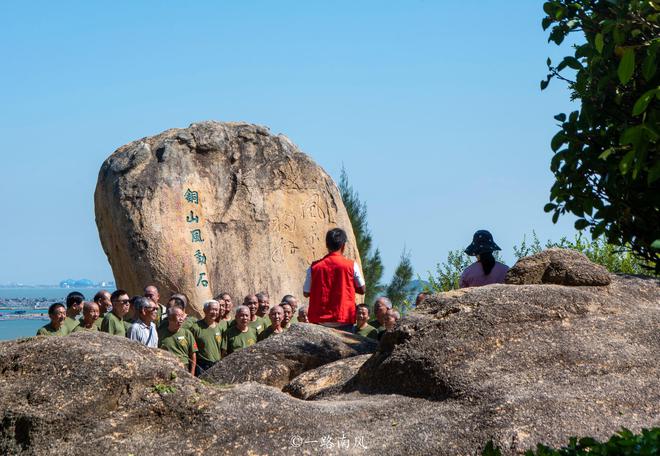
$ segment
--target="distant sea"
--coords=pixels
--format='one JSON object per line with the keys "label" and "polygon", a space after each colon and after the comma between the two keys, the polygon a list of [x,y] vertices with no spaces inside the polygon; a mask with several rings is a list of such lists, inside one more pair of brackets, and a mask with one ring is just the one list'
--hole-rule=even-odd
{"label": "distant sea", "polygon": [[[54,302],[64,302],[67,295],[72,291],[80,291],[87,299],[91,299],[98,289],[71,289],[56,287],[43,288],[0,288],[0,335],[0,340],[9,340],[18,338],[35,336],[37,330],[48,322],[47,307]],[[25,311],[29,317],[21,318],[14,313],[18,311]],[[37,310],[33,307],[37,305]]]}

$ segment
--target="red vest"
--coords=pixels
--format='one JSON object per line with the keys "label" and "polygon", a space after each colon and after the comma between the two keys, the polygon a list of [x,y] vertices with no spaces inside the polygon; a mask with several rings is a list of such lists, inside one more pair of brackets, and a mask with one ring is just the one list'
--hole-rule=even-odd
{"label": "red vest", "polygon": [[308,318],[311,323],[335,322],[345,324],[354,324],[356,319],[355,287],[354,276],[354,260],[346,259],[339,251],[330,253],[323,258],[311,264],[311,285],[308,312]]}

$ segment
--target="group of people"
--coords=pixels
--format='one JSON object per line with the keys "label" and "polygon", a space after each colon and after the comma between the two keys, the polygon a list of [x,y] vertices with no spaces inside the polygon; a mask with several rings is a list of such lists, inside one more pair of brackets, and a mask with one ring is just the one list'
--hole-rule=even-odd
{"label": "group of people", "polygon": [[[268,292],[262,292],[245,296],[243,303],[234,310],[233,298],[227,293],[220,293],[214,298],[203,303],[203,318],[198,319],[188,315],[186,311],[189,304],[186,294],[176,293],[161,305],[159,290],[151,284],[144,289],[144,295],[130,297],[126,291],[119,289],[111,293],[101,289],[90,302],[79,292],[68,293],[65,303],[53,303],[49,308],[50,322],[37,331],[37,335],[48,335],[62,336],[81,331],[99,331],[133,340],[148,347],[164,349],[174,354],[187,368],[192,375],[199,375],[211,367],[223,357],[277,334],[285,332],[293,323],[309,323],[307,306],[300,306],[297,298],[292,295],[285,295],[279,304],[271,307]],[[384,331],[393,328],[399,316],[387,297],[379,297],[374,305],[376,318],[369,320],[369,307],[363,304],[357,305],[357,319],[350,332],[378,340]]]}
{"label": "group of people", "polygon": [[[364,294],[366,285],[358,263],[343,256],[348,236],[341,228],[335,228],[326,233],[327,255],[311,264],[307,272],[302,294],[309,299],[309,306],[300,306],[297,297],[287,294],[277,304],[271,307],[268,292],[245,295],[244,302],[235,309],[232,297],[224,292],[202,304],[204,317],[200,319],[188,315],[189,301],[185,294],[175,293],[162,305],[158,288],[152,285],[145,287],[143,295],[130,297],[125,290],[118,289],[111,293],[101,289],[90,302],[79,292],[69,293],[65,303],[53,303],[49,309],[50,322],[38,330],[37,335],[52,335],[61,336],[80,331],[100,331],[130,339],[149,347],[164,349],[174,354],[187,368],[192,375],[199,375],[210,368],[223,357],[270,337],[285,332],[294,323],[310,323],[323,325],[354,333],[366,338],[379,339],[384,332],[392,330],[400,316],[387,297],[381,296],[374,303],[374,319],[370,318],[370,308],[364,304],[356,304],[356,294]],[[508,267],[495,261],[492,252],[499,249],[488,231],[479,230],[465,253],[477,256],[478,261],[465,270],[461,279],[461,286],[475,286],[503,282]],[[417,304],[427,296],[421,292],[417,297]]]}

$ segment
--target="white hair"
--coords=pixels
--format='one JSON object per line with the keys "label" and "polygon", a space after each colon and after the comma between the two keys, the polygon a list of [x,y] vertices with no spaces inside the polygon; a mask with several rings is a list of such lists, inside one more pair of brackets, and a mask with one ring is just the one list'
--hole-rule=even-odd
{"label": "white hair", "polygon": [[218,304],[219,306],[219,302],[216,300],[214,299],[210,299],[212,300],[208,300],[203,303],[203,310],[206,312],[211,304]]}
{"label": "white hair", "polygon": [[388,297],[384,296],[381,296],[377,298],[375,302],[378,303],[380,300],[388,309],[392,309],[392,303],[390,299]]}
{"label": "white hair", "polygon": [[245,305],[241,305],[236,308],[235,313],[236,317],[241,311],[245,311],[249,314],[250,314],[250,310],[248,306]]}

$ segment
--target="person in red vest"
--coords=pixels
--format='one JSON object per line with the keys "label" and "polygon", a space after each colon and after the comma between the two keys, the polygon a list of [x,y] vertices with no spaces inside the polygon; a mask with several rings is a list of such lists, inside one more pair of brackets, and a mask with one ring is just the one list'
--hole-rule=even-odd
{"label": "person in red vest", "polygon": [[357,262],[343,256],[347,238],[346,232],[339,228],[334,228],[326,233],[326,243],[329,253],[321,259],[313,262],[307,272],[305,283],[303,289],[304,296],[309,298],[308,315],[309,322],[346,330],[350,330],[356,321],[356,310],[355,293],[365,294],[365,282]]}

